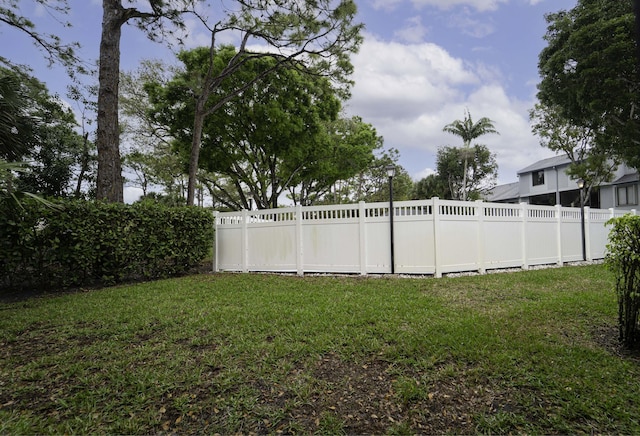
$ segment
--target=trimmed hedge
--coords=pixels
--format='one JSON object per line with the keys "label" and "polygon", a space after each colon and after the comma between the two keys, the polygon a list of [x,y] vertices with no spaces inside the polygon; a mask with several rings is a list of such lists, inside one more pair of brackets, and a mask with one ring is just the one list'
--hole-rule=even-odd
{"label": "trimmed hedge", "polygon": [[640,348],[640,216],[627,214],[621,217],[610,219],[607,224],[612,226],[609,236],[605,261],[608,267],[614,272],[616,279],[616,289],[618,300],[618,308],[619,340],[628,348]]}
{"label": "trimmed hedge", "polygon": [[25,199],[20,206],[8,200],[0,202],[0,289],[46,288],[51,289],[89,285],[107,285],[134,280],[163,278],[186,273],[210,254],[213,240],[213,216],[210,210],[192,207],[170,207],[153,203],[138,203],[131,205],[73,200],[56,201],[57,208],[48,207],[34,200]]}

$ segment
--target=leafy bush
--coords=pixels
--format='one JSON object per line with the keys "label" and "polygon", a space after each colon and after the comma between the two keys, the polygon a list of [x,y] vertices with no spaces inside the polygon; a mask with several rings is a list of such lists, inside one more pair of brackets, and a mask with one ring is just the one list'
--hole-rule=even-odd
{"label": "leafy bush", "polygon": [[616,279],[616,288],[618,300],[619,322],[619,334],[621,342],[629,348],[637,347],[640,343],[640,327],[638,323],[640,307],[640,216],[631,215],[627,214],[621,217],[611,219],[607,224],[612,226],[609,236],[605,261],[608,267],[614,272]]}
{"label": "leafy bush", "polygon": [[0,288],[46,287],[51,288],[100,284],[111,284],[130,280],[162,278],[184,273],[196,265],[210,253],[213,237],[213,217],[210,210],[190,207],[171,207],[147,202],[131,205],[69,200],[56,202],[61,208],[51,208],[35,201],[25,201],[20,205],[6,201],[1,205],[0,222]]}

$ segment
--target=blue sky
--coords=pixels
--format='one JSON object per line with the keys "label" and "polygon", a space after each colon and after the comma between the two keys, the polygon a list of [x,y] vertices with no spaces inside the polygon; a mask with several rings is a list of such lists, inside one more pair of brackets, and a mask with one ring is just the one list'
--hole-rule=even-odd
{"label": "blue sky", "polygon": [[[497,154],[500,184],[515,181],[517,171],[540,159],[554,155],[549,150],[542,148],[529,129],[528,111],[535,103],[538,53],[546,46],[543,38],[546,28],[544,14],[574,7],[577,0],[358,0],[359,20],[366,25],[364,42],[359,53],[352,59],[355,68],[352,98],[345,106],[346,115],[358,115],[373,125],[384,139],[385,146],[400,150],[400,164],[417,180],[433,171],[438,146],[461,146],[459,138],[442,131],[443,126],[464,116],[465,110],[469,110],[473,118],[490,117],[501,135],[488,135],[478,140]],[[79,41],[82,45],[80,56],[93,63],[98,56],[102,10],[100,0],[70,0],[72,29],[64,29],[57,20],[30,0],[21,0],[22,11],[36,22],[38,30],[58,34],[66,41]],[[33,67],[35,76],[47,84],[52,91],[64,95],[68,80],[60,67],[48,68],[41,54],[26,36],[0,26],[0,55]],[[161,45],[149,42],[141,31],[129,26],[123,32],[121,69],[130,71],[135,69],[141,59],[157,58],[172,62],[173,54]],[[186,43],[188,48],[209,43],[207,35],[194,27]]]}

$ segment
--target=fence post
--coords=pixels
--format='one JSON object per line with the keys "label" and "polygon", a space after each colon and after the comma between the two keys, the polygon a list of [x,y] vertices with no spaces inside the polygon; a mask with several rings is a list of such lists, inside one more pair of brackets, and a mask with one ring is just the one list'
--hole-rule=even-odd
{"label": "fence post", "polygon": [[439,233],[440,229],[440,206],[438,197],[433,197],[432,200],[433,222],[434,250],[434,275],[437,279],[442,277],[441,264],[439,253],[440,239]]}
{"label": "fence post", "polygon": [[481,275],[486,273],[485,262],[485,239],[484,216],[485,216],[483,202],[482,200],[476,200],[475,205],[476,213],[478,224],[478,242],[477,240],[478,248],[477,255],[478,267],[478,271]]}
{"label": "fence post", "polygon": [[527,203],[520,203],[522,223],[522,232],[521,236],[522,246],[522,269],[526,270],[529,268],[527,255],[527,240],[528,224],[527,226],[528,218],[528,207]]}
{"label": "fence post", "polygon": [[366,256],[367,250],[366,227],[366,210],[364,201],[360,201],[358,204],[359,218],[359,245],[360,267],[360,275],[366,275],[367,271],[367,260]]}
{"label": "fence post", "polygon": [[298,204],[296,208],[296,268],[298,276],[304,276],[304,263],[303,230],[303,220],[302,205]]}
{"label": "fence post", "polygon": [[248,264],[249,248],[248,225],[248,212],[245,208],[242,211],[242,248],[243,246],[242,253],[242,271],[247,274],[248,271]]}
{"label": "fence post", "polygon": [[591,238],[590,237],[591,230],[590,222],[591,224],[590,215],[590,209],[589,205],[584,207],[585,231],[585,241],[586,261],[592,261],[591,246],[590,242]]}
{"label": "fence post", "polygon": [[560,204],[555,205],[556,212],[555,210],[557,223],[556,229],[557,247],[557,265],[561,266],[563,265],[562,246],[562,208]]}
{"label": "fence post", "polygon": [[215,273],[219,271],[218,256],[219,256],[218,247],[218,211],[213,210],[214,225],[214,229],[213,252],[214,257],[213,262],[213,272]]}

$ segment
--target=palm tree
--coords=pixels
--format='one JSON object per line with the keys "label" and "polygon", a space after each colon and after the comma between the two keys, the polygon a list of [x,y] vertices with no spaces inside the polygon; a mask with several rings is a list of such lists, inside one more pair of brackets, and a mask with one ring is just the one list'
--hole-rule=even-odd
{"label": "palm tree", "polygon": [[480,119],[474,123],[468,110],[465,110],[465,120],[456,120],[443,128],[443,131],[456,135],[462,138],[463,142],[464,167],[462,193],[462,200],[466,202],[467,192],[466,185],[471,142],[475,139],[483,135],[493,133],[500,134],[495,128],[492,120],[486,117]]}
{"label": "palm tree", "polygon": [[26,100],[20,85],[20,80],[18,76],[8,74],[7,70],[0,69],[0,157],[8,161],[12,161],[19,160],[25,153],[27,149],[26,141],[31,133],[31,122],[30,118],[27,114]]}

